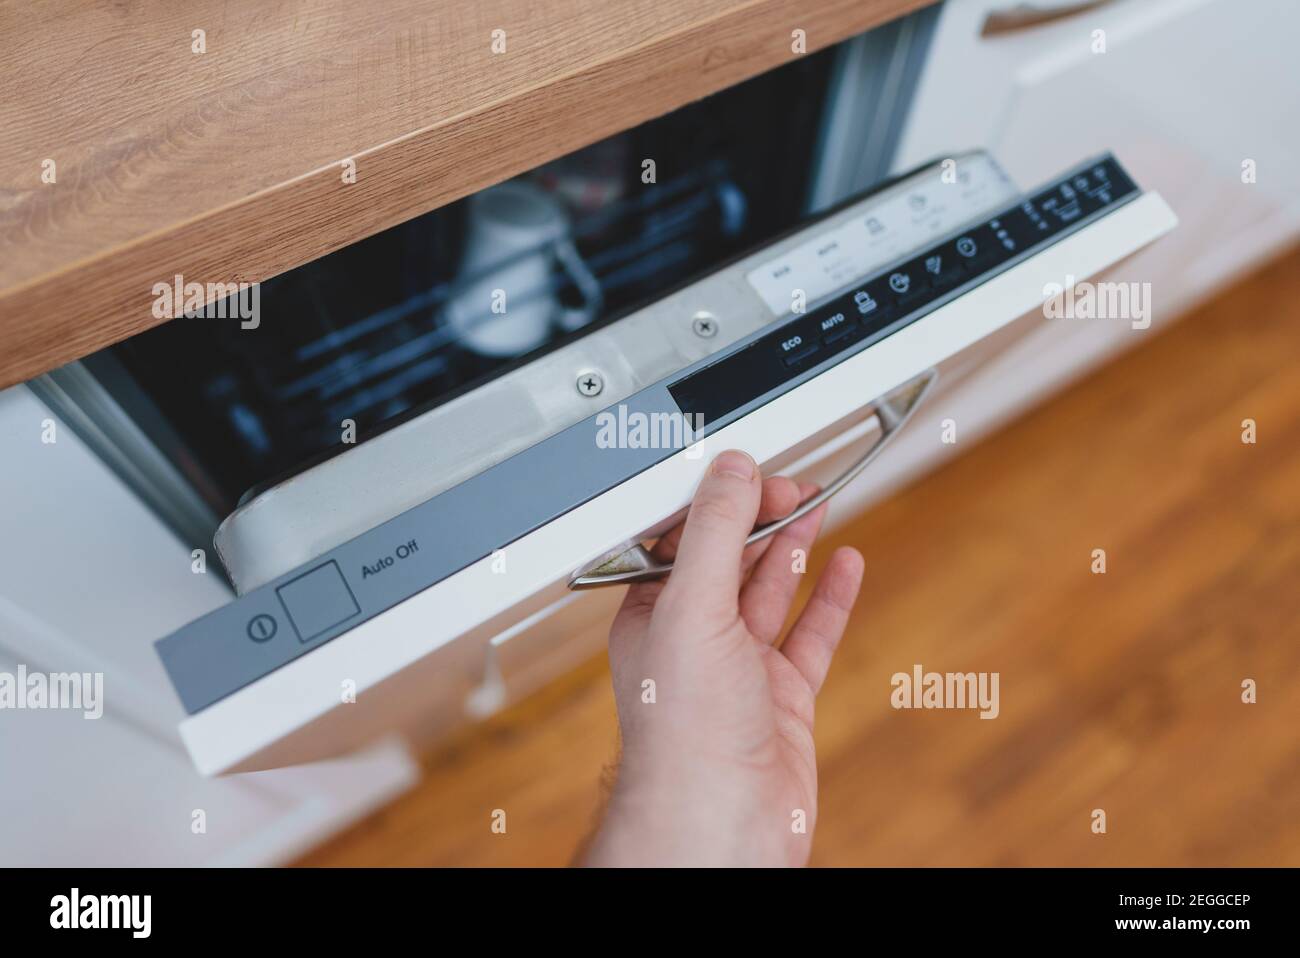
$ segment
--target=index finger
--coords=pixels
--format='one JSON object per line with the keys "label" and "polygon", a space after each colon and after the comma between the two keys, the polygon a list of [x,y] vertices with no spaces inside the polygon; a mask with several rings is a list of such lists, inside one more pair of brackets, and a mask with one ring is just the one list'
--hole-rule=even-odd
{"label": "index finger", "polygon": [[671,592],[675,600],[684,596],[700,610],[736,611],[741,577],[741,555],[758,513],[761,495],[758,468],[753,459],[743,452],[729,450],[717,456],[699,487],[687,515],[672,572],[665,588],[665,599]]}

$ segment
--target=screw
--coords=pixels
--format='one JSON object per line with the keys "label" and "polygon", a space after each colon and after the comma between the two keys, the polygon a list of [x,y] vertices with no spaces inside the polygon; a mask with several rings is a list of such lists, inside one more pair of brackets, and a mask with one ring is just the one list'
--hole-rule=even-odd
{"label": "screw", "polygon": [[598,395],[603,391],[604,385],[603,379],[598,372],[588,372],[579,376],[576,383],[577,389],[580,394],[587,397],[593,397]]}
{"label": "screw", "polygon": [[692,325],[695,333],[702,338],[711,338],[715,336],[718,328],[718,324],[714,316],[707,312],[699,312],[694,316]]}

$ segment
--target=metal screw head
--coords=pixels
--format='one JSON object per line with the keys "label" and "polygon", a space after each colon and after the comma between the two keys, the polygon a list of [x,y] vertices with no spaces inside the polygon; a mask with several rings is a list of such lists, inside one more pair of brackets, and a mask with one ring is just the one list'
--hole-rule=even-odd
{"label": "metal screw head", "polygon": [[718,322],[714,316],[710,313],[701,311],[693,317],[692,328],[696,335],[702,338],[711,338],[715,336],[718,330]]}
{"label": "metal screw head", "polygon": [[598,395],[603,391],[604,385],[603,377],[598,372],[590,371],[580,375],[576,382],[577,389],[580,394],[587,397],[592,397]]}

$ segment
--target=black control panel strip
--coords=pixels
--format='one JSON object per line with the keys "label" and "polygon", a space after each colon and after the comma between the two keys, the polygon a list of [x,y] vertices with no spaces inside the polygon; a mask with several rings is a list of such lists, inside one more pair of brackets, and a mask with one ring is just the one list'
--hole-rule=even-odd
{"label": "black control panel strip", "polygon": [[[611,448],[601,444],[601,417],[616,413],[611,408],[561,431],[200,618],[154,644],[186,711],[192,715],[432,586],[678,452],[673,446],[625,444]],[[703,414],[708,434],[886,335],[1084,225],[1138,192],[1115,161],[1106,157],[1082,167],[1016,206],[858,285],[815,310],[738,344],[720,360],[702,360],[693,368],[645,388],[618,405],[618,413],[651,417],[682,411]]]}
{"label": "black control panel strip", "polygon": [[683,413],[701,415],[706,423],[713,423],[780,386],[799,373],[817,367],[836,357],[844,358],[863,343],[895,330],[901,319],[918,320],[930,305],[952,294],[972,280],[1016,258],[1097,211],[1137,192],[1137,187],[1113,158],[1106,157],[984,222],[858,284],[835,299],[669,386],[669,391]]}

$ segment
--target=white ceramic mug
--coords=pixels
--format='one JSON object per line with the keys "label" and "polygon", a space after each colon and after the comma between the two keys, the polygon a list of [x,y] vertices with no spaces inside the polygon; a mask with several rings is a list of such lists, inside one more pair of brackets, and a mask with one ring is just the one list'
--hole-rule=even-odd
{"label": "white ceramic mug", "polygon": [[[480,354],[496,357],[518,356],[543,344],[550,336],[561,310],[552,282],[559,243],[573,253],[567,238],[571,227],[562,205],[554,196],[525,181],[509,181],[476,194],[469,202],[466,249],[454,292],[445,308],[446,321],[462,345]],[[572,273],[574,255],[563,257],[565,268]],[[591,285],[576,277],[580,287]],[[588,302],[588,309],[594,314],[594,305]]]}

